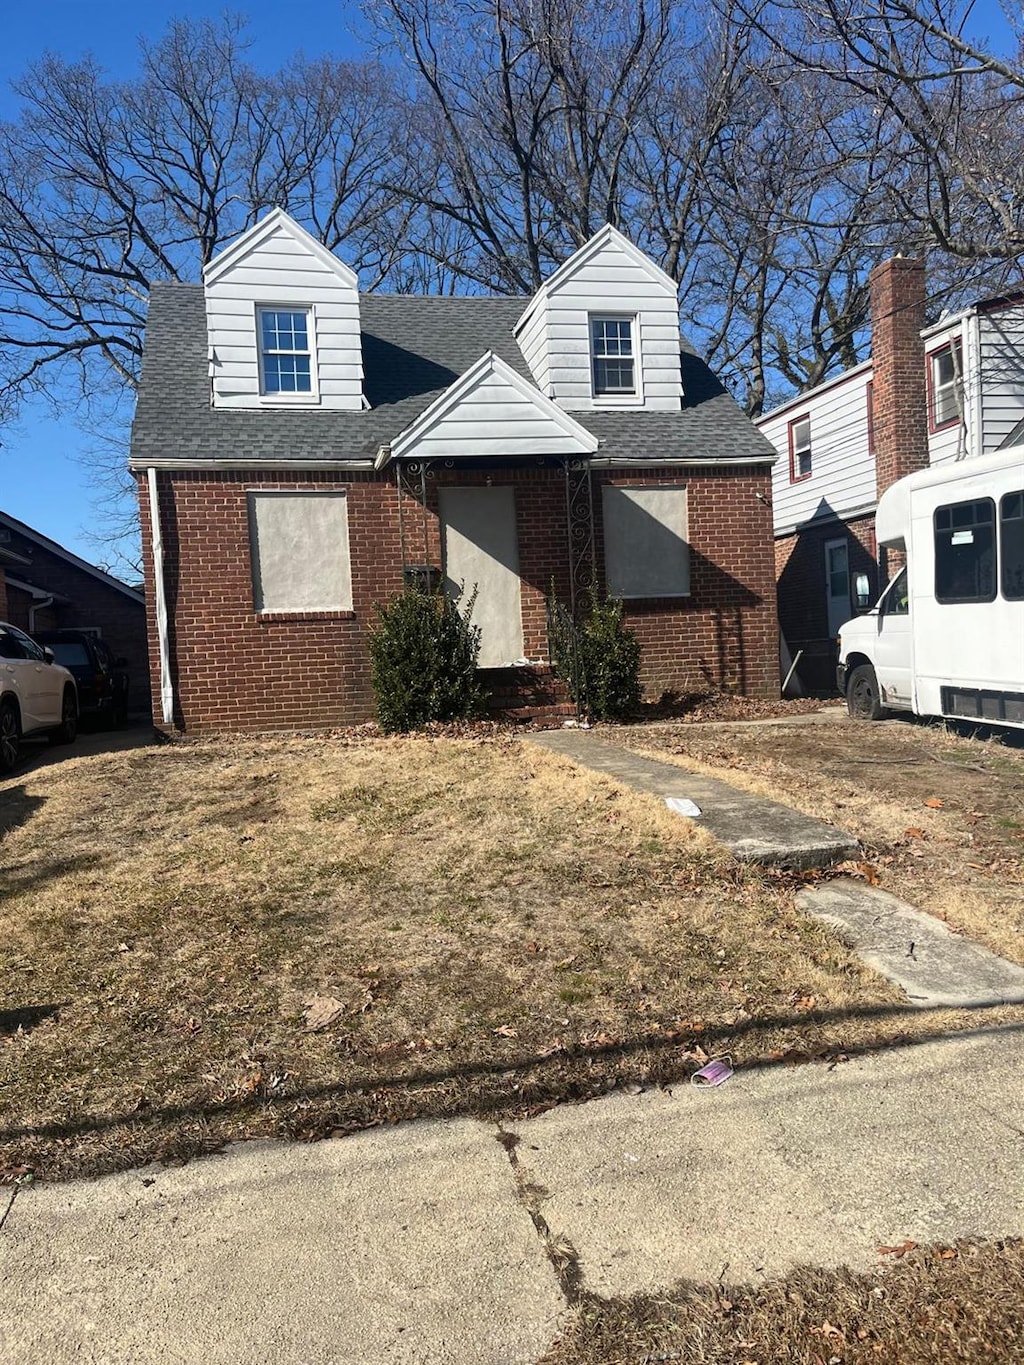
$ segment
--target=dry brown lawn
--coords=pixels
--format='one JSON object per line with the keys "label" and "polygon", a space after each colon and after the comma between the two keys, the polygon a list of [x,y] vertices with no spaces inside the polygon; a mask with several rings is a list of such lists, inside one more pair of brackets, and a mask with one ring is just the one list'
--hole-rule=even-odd
{"label": "dry brown lawn", "polygon": [[362,735],[209,741],[66,759],[0,782],[0,1178],[63,1178],[200,1153],[233,1138],[261,1136],[312,1138],[418,1115],[522,1116],[560,1100],[686,1074],[710,1055],[730,1051],[739,1064],[827,1056],[957,1025],[958,1016],[904,1012],[893,989],[860,966],[828,931],[796,914],[787,881],[738,866],[665,807],[500,733],[385,739]]}
{"label": "dry brown lawn", "polygon": [[746,789],[789,804],[852,832],[861,842],[883,888],[932,913],[1010,959],[1024,964],[1024,749],[1014,736],[979,738],[937,724],[900,719],[873,725],[842,720],[832,724],[714,728],[674,725],[605,729],[601,735],[634,749],[715,775]]}
{"label": "dry brown lawn", "polygon": [[653,1365],[657,1362],[678,1362],[682,1365],[955,1365],[1018,1365],[1024,1358],[1024,1243],[1018,1240],[909,1249],[899,1260],[883,1256],[875,1273],[804,1269],[760,1287],[682,1284],[667,1294],[617,1302],[593,1301],[582,1305],[569,1332],[544,1359],[543,1365]]}

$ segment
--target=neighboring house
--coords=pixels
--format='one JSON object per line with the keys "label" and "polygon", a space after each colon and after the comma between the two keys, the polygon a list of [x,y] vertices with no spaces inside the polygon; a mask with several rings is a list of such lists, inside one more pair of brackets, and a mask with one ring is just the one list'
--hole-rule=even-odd
{"label": "neighboring house", "polygon": [[482,629],[481,667],[488,687],[512,708],[547,695],[546,595],[552,585],[569,602],[594,581],[625,600],[628,623],[639,635],[648,692],[716,685],[765,696],[778,689],[777,635],[768,494],[774,451],[680,337],[676,285],[613,227],[604,228],[559,268],[532,298],[361,295],[354,273],[280,210],[276,209],[208,264],[203,285],[157,284],[152,293],[131,454],[142,506],[153,681],[160,722],[189,731],[329,725],[361,721],[374,714],[367,635],[378,605],[410,582],[442,582],[457,596],[477,593],[473,618]]}
{"label": "neighboring house", "polygon": [[889,566],[878,562],[873,516],[878,497],[896,479],[929,465],[987,454],[1024,439],[1024,293],[991,298],[925,327],[925,269],[921,261],[898,257],[879,265],[870,277],[872,359],[790,400],[756,422],[779,453],[772,488],[780,628],[790,655],[803,651],[797,674],[810,690],[834,687],[835,636],[842,623],[875,601],[886,581]]}
{"label": "neighboring house", "polygon": [[145,599],[142,593],[82,559],[19,520],[0,512],[0,619],[29,632],[66,629],[85,630],[104,639],[114,656],[126,658],[130,681],[129,705],[134,709],[148,709],[150,701]]}

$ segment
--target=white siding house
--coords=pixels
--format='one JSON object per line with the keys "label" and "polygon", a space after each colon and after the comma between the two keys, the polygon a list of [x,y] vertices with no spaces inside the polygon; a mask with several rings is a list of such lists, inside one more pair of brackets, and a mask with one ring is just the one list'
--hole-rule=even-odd
{"label": "white siding house", "polygon": [[[849,518],[871,511],[875,500],[875,471],[868,416],[869,387],[873,370],[869,361],[777,408],[755,423],[780,455],[773,469],[773,523],[776,536],[787,534],[816,519],[832,517]],[[809,461],[805,460],[803,474],[798,463],[798,441],[806,434],[801,425],[809,422]]]}
{"label": "white siding house", "polygon": [[[538,388],[568,410],[635,408],[650,411],[680,411],[681,403],[679,318],[676,283],[617,230],[608,224],[561,266],[536,292],[517,324],[515,334]],[[616,369],[610,382],[602,383],[602,375]],[[631,362],[625,367],[614,366],[615,361]]]}
{"label": "white siding house", "polygon": [[214,259],[204,270],[212,401],[214,407],[235,408],[306,407],[323,410],[360,410],[363,405],[363,380],[357,276],[281,210],[275,209]]}

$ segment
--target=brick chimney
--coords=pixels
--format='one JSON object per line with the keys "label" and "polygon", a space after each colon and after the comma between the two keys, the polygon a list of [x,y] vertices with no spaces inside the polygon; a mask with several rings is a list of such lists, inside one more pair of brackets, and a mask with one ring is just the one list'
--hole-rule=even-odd
{"label": "brick chimney", "polygon": [[925,269],[923,260],[896,257],[877,266],[869,276],[873,374],[873,432],[876,457],[876,480],[878,496],[900,477],[927,466],[927,393],[924,346],[920,334],[925,322]]}

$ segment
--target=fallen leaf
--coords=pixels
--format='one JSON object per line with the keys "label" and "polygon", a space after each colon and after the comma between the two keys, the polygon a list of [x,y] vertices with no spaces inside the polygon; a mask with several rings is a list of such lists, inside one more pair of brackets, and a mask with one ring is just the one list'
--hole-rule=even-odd
{"label": "fallen leaf", "polygon": [[938,1249],[938,1258],[941,1260],[951,1260],[956,1258],[958,1253],[956,1249],[952,1247]]}
{"label": "fallen leaf", "polygon": [[303,1013],[308,1031],[315,1032],[328,1027],[345,1013],[345,1005],[340,1001],[330,996],[314,996],[307,1003]]}
{"label": "fallen leaf", "polygon": [[888,1246],[880,1246],[876,1248],[879,1255],[891,1255],[897,1259],[901,1258],[914,1249],[919,1245],[915,1241],[908,1239],[903,1243],[898,1245]]}
{"label": "fallen leaf", "polygon": [[916,827],[912,827],[904,830],[904,837],[911,839],[915,839],[920,840],[926,837],[925,832],[921,829]]}
{"label": "fallen leaf", "polygon": [[942,799],[936,797],[932,797],[925,800],[924,805],[931,809],[943,809],[944,803]]}
{"label": "fallen leaf", "polygon": [[518,1031],[511,1025],[505,1024],[492,1029],[492,1034],[503,1037],[512,1038],[518,1038]]}
{"label": "fallen leaf", "polygon": [[527,942],[525,951],[532,954],[540,953],[541,949],[539,943],[535,941]]}

